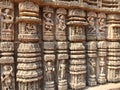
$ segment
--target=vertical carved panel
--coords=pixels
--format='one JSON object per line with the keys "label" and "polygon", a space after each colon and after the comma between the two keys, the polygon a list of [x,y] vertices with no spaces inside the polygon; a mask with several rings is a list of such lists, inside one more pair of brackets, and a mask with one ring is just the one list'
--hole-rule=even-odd
{"label": "vertical carved panel", "polygon": [[96,20],[97,14],[94,12],[89,12],[87,15],[87,19],[89,24],[88,25],[86,33],[87,31],[87,64],[88,70],[87,68],[88,72],[87,77],[88,81],[89,82],[87,82],[89,86],[92,86],[97,85],[96,71],[97,65],[97,46],[96,37],[97,39],[96,32],[97,32],[96,27]]}
{"label": "vertical carved panel", "polygon": [[89,86],[92,86],[97,85],[97,79],[96,75],[97,61],[97,45],[96,41],[89,41],[87,44],[87,51],[88,55],[87,60],[87,68],[88,66],[87,70],[88,72],[87,76],[88,82],[87,82]]}
{"label": "vertical carved panel", "polygon": [[97,33],[96,26],[96,20],[97,14],[94,12],[88,12],[87,16],[87,20],[89,24],[87,28],[87,39],[88,41],[93,40],[93,41],[96,40],[96,31]]}
{"label": "vertical carved panel", "polygon": [[98,83],[102,84],[106,83],[107,79],[106,81],[107,71],[106,73],[107,69],[106,67],[107,57],[107,42],[105,41],[99,41],[98,44],[98,60],[97,58],[98,62],[97,61],[98,66],[97,72],[99,73],[97,73],[98,77],[97,78],[98,80],[97,79]]}
{"label": "vertical carved panel", "polygon": [[120,19],[119,14],[118,15],[116,14],[111,14],[109,15],[108,16],[108,29],[107,40],[109,41],[108,46],[108,55],[107,70],[108,68],[107,73],[108,71],[107,76],[107,78],[109,82],[116,82],[120,81],[120,67],[119,69],[120,63],[119,64],[120,59],[119,61],[120,55],[120,41],[119,43],[120,35],[120,27],[119,23],[118,23]]}
{"label": "vertical carved panel", "polygon": [[55,50],[54,35],[54,27],[53,14],[54,16],[53,12],[54,14],[53,8],[49,7],[44,7],[43,10],[43,32],[44,48],[44,90],[55,90],[55,54],[54,56]]}
{"label": "vertical carved panel", "polygon": [[14,22],[14,4],[10,1],[12,0],[3,0],[5,1],[0,1],[0,10],[1,28],[0,26],[1,30],[1,38],[0,49],[2,57],[0,58],[1,70],[1,83],[2,87],[1,90],[15,90],[15,78],[14,63],[14,56],[13,58],[14,52],[14,42],[13,44],[14,36],[14,24],[13,26]]}
{"label": "vertical carved panel", "polygon": [[86,82],[85,77],[86,79],[86,69],[85,62],[86,64],[85,57],[85,48],[84,44],[85,40],[85,28],[84,26],[88,24],[85,21],[85,12],[79,9],[70,9],[69,11],[68,18],[69,16],[68,21],[68,23],[67,23],[69,26],[69,35],[70,47],[69,45],[70,49],[69,47],[70,51],[70,59],[69,64],[70,62],[69,69],[69,85],[71,89],[80,89],[85,87],[86,86]]}
{"label": "vertical carved panel", "polygon": [[17,21],[19,24],[19,33],[18,38],[20,42],[18,49],[18,56],[17,63],[18,61],[17,70],[18,68],[17,74],[18,90],[39,90],[41,89],[41,85],[40,85],[42,77],[42,73],[41,66],[42,68],[41,59],[41,50],[38,42],[39,38],[37,34],[38,29],[38,24],[41,22],[39,18],[38,19],[39,10],[39,6],[37,4],[27,1],[23,2],[20,2],[19,5],[19,18],[18,16]]}
{"label": "vertical carved panel", "polygon": [[67,81],[67,71],[66,73],[67,69],[67,64],[66,64],[68,60],[68,54],[67,50],[68,46],[67,46],[68,44],[67,43],[66,28],[66,17],[67,11],[63,8],[59,8],[58,10],[57,8],[56,15],[56,30],[55,34],[57,42],[57,76],[58,82],[57,80],[58,86],[58,90],[63,90],[61,89],[68,90]]}
{"label": "vertical carved panel", "polygon": [[106,83],[106,76],[107,72],[106,71],[107,69],[106,68],[107,54],[107,45],[106,38],[107,30],[106,19],[106,15],[103,13],[99,13],[97,19],[96,23],[97,21],[97,34],[96,32],[97,38],[97,44],[98,54],[97,58],[98,62],[97,60],[97,67],[98,65],[97,70],[97,74],[98,78],[97,76],[98,81],[97,79],[98,83],[102,84],[105,83]]}

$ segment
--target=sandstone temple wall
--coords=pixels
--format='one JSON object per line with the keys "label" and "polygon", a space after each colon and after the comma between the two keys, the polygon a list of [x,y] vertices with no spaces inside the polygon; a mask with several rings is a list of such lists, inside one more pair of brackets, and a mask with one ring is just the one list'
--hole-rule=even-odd
{"label": "sandstone temple wall", "polygon": [[81,90],[87,87],[92,86],[102,85],[108,83],[120,83],[120,0],[0,0],[0,78],[0,90]]}

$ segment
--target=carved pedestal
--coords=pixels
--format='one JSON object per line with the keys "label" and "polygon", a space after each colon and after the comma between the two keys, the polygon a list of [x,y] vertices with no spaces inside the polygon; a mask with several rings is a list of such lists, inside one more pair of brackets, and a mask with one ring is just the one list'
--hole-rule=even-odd
{"label": "carved pedestal", "polygon": [[35,3],[27,1],[23,2],[20,2],[19,5],[19,18],[18,16],[17,21],[19,24],[19,33],[18,38],[20,42],[18,49],[18,54],[17,63],[18,61],[17,70],[18,68],[17,74],[18,90],[41,90],[41,82],[40,82],[42,78],[42,72],[41,67],[42,69],[41,56],[41,50],[38,42],[39,38],[37,34],[38,27],[37,27],[40,22],[40,19],[38,18],[39,8]]}
{"label": "carved pedestal", "polygon": [[87,23],[83,20],[85,20],[84,16],[85,18],[85,12],[81,10],[77,9],[70,9],[69,11],[68,18],[69,16],[68,21],[68,23],[67,23],[69,26],[69,35],[70,47],[69,45],[70,49],[70,59],[69,64],[70,62],[69,69],[69,87],[72,89],[79,89],[77,90],[84,88],[86,85],[86,79],[85,81],[86,75],[86,69],[85,62],[86,64],[85,57],[85,45],[84,47],[85,42],[84,44],[85,38],[85,29],[84,27]]}

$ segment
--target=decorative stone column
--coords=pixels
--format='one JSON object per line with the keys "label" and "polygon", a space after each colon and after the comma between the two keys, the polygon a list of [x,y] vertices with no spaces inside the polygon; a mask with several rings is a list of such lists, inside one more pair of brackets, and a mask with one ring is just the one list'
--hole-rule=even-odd
{"label": "decorative stone column", "polygon": [[18,90],[41,90],[41,85],[40,85],[42,77],[42,72],[41,67],[42,69],[41,56],[41,50],[38,42],[39,38],[37,34],[38,29],[39,31],[38,25],[39,25],[41,21],[38,17],[39,17],[39,6],[36,4],[32,2],[26,1],[19,3],[19,18],[18,16],[17,21],[19,24],[19,33],[18,38],[20,42],[18,49],[18,56],[17,63],[18,61],[17,70],[18,68],[17,74]]}
{"label": "decorative stone column", "polygon": [[14,54],[14,6],[13,2],[10,1],[12,0],[4,0],[0,1],[0,20],[1,18],[0,24],[1,28],[0,26],[1,31],[0,29],[1,37],[0,47],[1,55],[2,55],[0,59],[0,66],[1,80],[0,78],[1,82],[1,88],[0,90],[15,90],[15,74],[14,67],[15,69],[14,62],[14,56],[13,58]]}
{"label": "decorative stone column", "polygon": [[87,81],[89,82],[87,82],[89,86],[93,86],[97,85],[96,71],[97,65],[97,45],[96,38],[97,40],[96,34],[96,30],[97,32],[96,27],[96,20],[97,14],[94,12],[88,12],[87,15],[87,19],[89,24],[86,31],[87,37],[87,69],[88,73],[87,74]]}
{"label": "decorative stone column", "polygon": [[54,35],[54,31],[55,33],[54,28],[54,24],[53,17],[54,13],[53,8],[49,7],[44,7],[43,10],[43,38],[44,46],[43,44],[44,48],[44,65],[43,63],[44,67],[44,90],[55,90],[55,50]]}
{"label": "decorative stone column", "polygon": [[66,30],[67,32],[66,23],[66,18],[67,10],[66,10],[63,8],[58,8],[56,12],[56,29],[55,33],[57,46],[57,68],[56,66],[57,72],[57,78],[58,90],[68,90],[67,79],[67,69],[68,71],[67,67],[68,63],[67,65],[68,57],[68,50],[67,52],[68,46],[67,37]]}
{"label": "decorative stone column", "polygon": [[98,13],[97,20],[97,34],[96,32],[97,38],[97,49],[98,53],[97,58],[97,82],[100,84],[102,84],[106,83],[106,76],[107,72],[105,71],[107,71],[106,67],[107,57],[107,44],[106,40],[107,32],[106,17],[106,14],[102,13]]}
{"label": "decorative stone column", "polygon": [[83,88],[86,87],[86,67],[85,52],[85,25],[87,25],[87,23],[85,21],[85,12],[83,10],[77,9],[69,9],[68,16],[68,23],[66,23],[70,26],[68,27],[69,29],[69,43],[70,41],[69,47],[70,51],[69,70],[69,80],[68,80],[70,88],[72,89],[76,89],[74,90],[78,89],[78,90]]}
{"label": "decorative stone column", "polygon": [[107,69],[107,78],[109,82],[116,82],[120,81],[120,22],[119,24],[120,19],[120,15],[118,14],[109,14],[107,20],[108,18],[108,29],[107,40],[109,41],[108,46],[108,54]]}

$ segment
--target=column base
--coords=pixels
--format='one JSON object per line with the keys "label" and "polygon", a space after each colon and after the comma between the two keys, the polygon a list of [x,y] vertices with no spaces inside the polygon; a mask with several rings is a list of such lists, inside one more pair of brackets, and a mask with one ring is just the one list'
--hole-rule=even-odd
{"label": "column base", "polygon": [[106,82],[106,80],[105,75],[100,75],[98,78],[98,83],[101,84],[105,84]]}
{"label": "column base", "polygon": [[67,80],[59,80],[58,83],[58,90],[68,90]]}
{"label": "column base", "polygon": [[55,86],[53,81],[49,82],[46,82],[45,85],[44,90],[55,90]]}
{"label": "column base", "polygon": [[96,86],[97,84],[96,77],[94,76],[90,76],[88,80],[88,85],[91,86]]}

